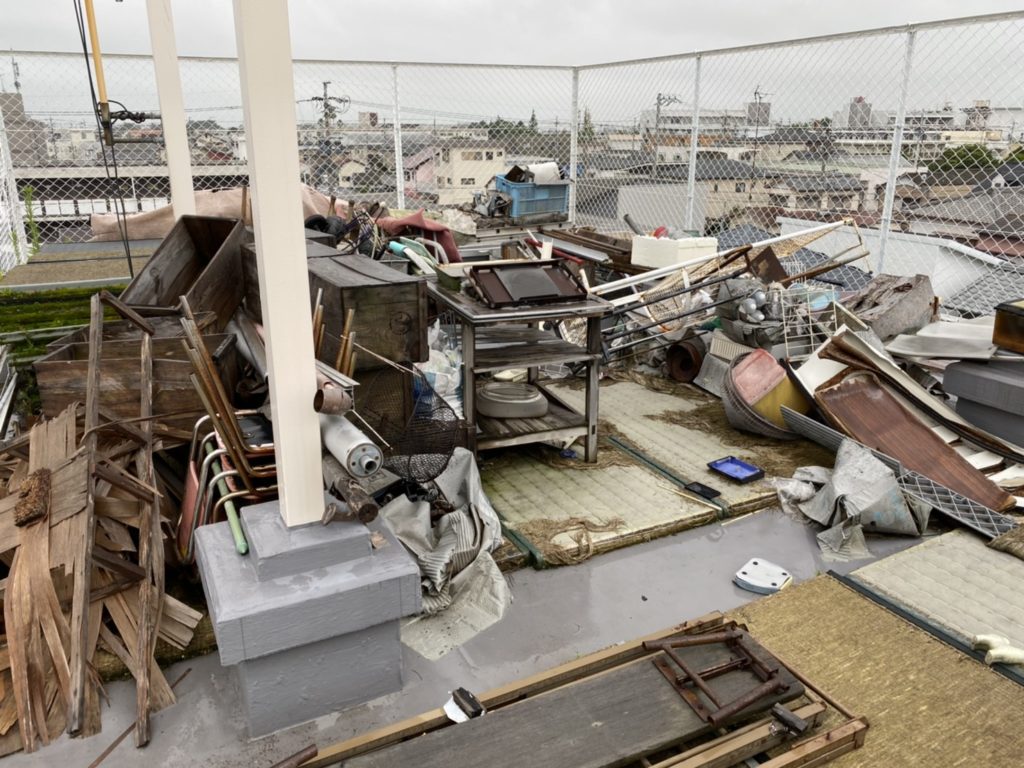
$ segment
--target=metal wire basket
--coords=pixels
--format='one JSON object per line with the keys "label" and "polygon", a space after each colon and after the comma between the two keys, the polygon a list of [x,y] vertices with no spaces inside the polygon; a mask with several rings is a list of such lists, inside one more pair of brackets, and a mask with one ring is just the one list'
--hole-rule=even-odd
{"label": "metal wire basket", "polygon": [[360,376],[360,385],[355,390],[356,411],[382,448],[385,468],[407,481],[424,483],[434,479],[444,471],[456,447],[465,446],[465,426],[452,407],[433,389],[425,376],[414,369],[387,367]]}

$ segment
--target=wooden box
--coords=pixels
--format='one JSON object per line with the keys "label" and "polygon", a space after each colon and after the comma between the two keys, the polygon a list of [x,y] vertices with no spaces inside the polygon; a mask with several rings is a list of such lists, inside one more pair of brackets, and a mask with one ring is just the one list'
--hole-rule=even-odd
{"label": "wooden box", "polygon": [[[247,230],[247,239],[241,247],[241,267],[243,278],[243,300],[249,315],[258,322],[262,323],[262,308],[259,282],[258,267],[252,230]],[[338,251],[334,248],[323,243],[307,239],[305,245],[307,259],[338,255]]]}
{"label": "wooden box", "polygon": [[[154,416],[168,415],[156,421],[178,429],[191,430],[197,418],[205,412],[202,403],[188,378],[193,371],[180,337],[159,337],[153,339]],[[43,415],[52,419],[72,403],[85,403],[89,348],[87,342],[74,342],[52,351],[34,363]],[[101,385],[100,407],[122,418],[138,418],[140,398],[140,338],[104,342],[102,346]],[[236,377],[235,337],[231,335],[210,335],[203,338],[229,392],[233,390]]]}
{"label": "wooden box", "polygon": [[[325,337],[320,356],[321,360],[333,365],[339,346],[339,340],[347,310],[352,307],[355,311],[353,329],[356,335],[356,343],[390,360],[398,362],[422,362],[428,360],[426,283],[423,277],[406,275],[361,255],[338,255],[308,259],[311,305],[319,290],[323,290]],[[356,368],[360,370],[376,369],[386,364],[357,348]]]}
{"label": "wooden box", "polygon": [[237,219],[185,215],[179,219],[148,261],[121,294],[120,299],[127,304],[167,307],[177,306],[180,296],[186,296],[193,311],[209,310],[217,314],[217,327],[222,330],[242,300],[243,286],[240,248],[245,236],[245,226]]}

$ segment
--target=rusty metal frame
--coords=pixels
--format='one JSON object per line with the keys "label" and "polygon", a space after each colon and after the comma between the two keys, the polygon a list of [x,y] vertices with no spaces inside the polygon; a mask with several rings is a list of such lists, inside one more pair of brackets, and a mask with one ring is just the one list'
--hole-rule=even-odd
{"label": "rusty metal frame", "polygon": [[[695,637],[674,637],[644,643],[644,649],[662,651],[652,659],[653,663],[697,715],[710,724],[719,727],[727,720],[759,700],[786,690],[789,686],[778,677],[779,666],[766,666],[746,644],[742,632],[731,629]],[[723,702],[708,684],[707,680],[736,669],[749,669],[761,681],[760,685],[731,701]],[[726,662],[698,671],[677,653],[677,649],[711,644],[723,644],[736,656]],[[703,693],[715,708],[709,709],[702,700],[698,692]],[[672,667],[672,663],[682,671],[681,675]]]}

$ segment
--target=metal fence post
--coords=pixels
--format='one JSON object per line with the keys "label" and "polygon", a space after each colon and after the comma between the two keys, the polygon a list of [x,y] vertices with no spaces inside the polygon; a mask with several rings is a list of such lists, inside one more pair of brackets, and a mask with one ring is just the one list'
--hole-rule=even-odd
{"label": "metal fence post", "polygon": [[570,137],[569,170],[569,218],[572,223],[576,223],[576,202],[577,196],[576,192],[578,161],[578,122],[579,69],[573,66],[572,73],[571,104]]}
{"label": "metal fence post", "polygon": [[877,262],[877,273],[883,273],[887,246],[891,226],[896,183],[901,154],[901,147],[905,121],[906,105],[912,71],[912,63],[916,29],[909,27],[907,33],[903,74],[897,105],[888,172],[880,230],[879,250]]}
{"label": "metal fence post", "polygon": [[401,114],[399,96],[399,84],[398,65],[392,65],[393,95],[395,173],[396,189],[396,201],[398,209],[405,209],[404,174],[404,168],[402,144]]}
{"label": "metal fence post", "polygon": [[[2,112],[0,108],[0,222],[7,225],[0,230],[0,275],[11,268],[27,261],[30,250],[26,237],[21,209],[20,199],[14,175],[13,162]],[[4,253],[10,253],[10,258],[4,258]]]}
{"label": "metal fence post", "polygon": [[699,139],[699,115],[701,68],[702,57],[699,53],[695,59],[695,69],[693,93],[693,107],[691,121],[690,141],[688,167],[686,229],[692,230],[694,222],[695,189],[696,175],[697,150]]}

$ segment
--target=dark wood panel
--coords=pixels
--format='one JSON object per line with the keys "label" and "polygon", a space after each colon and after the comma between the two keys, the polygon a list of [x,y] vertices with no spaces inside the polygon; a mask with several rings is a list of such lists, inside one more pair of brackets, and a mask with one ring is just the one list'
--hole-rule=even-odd
{"label": "dark wood panel", "polygon": [[[647,657],[509,706],[476,719],[449,727],[345,761],[346,768],[391,768],[398,765],[420,768],[450,768],[454,766],[485,766],[489,768],[519,768],[525,761],[562,768],[618,768],[634,762],[639,758],[712,731],[691,709]],[[757,686],[761,682],[749,671],[735,670],[709,681],[718,698],[728,701]],[[681,649],[679,654],[699,669],[729,660],[728,651],[720,645]],[[747,716],[766,710],[772,703],[799,697],[804,688],[786,671],[782,678],[791,687],[783,694],[767,698],[743,711]],[[758,655],[769,663],[772,657],[761,649]]]}

